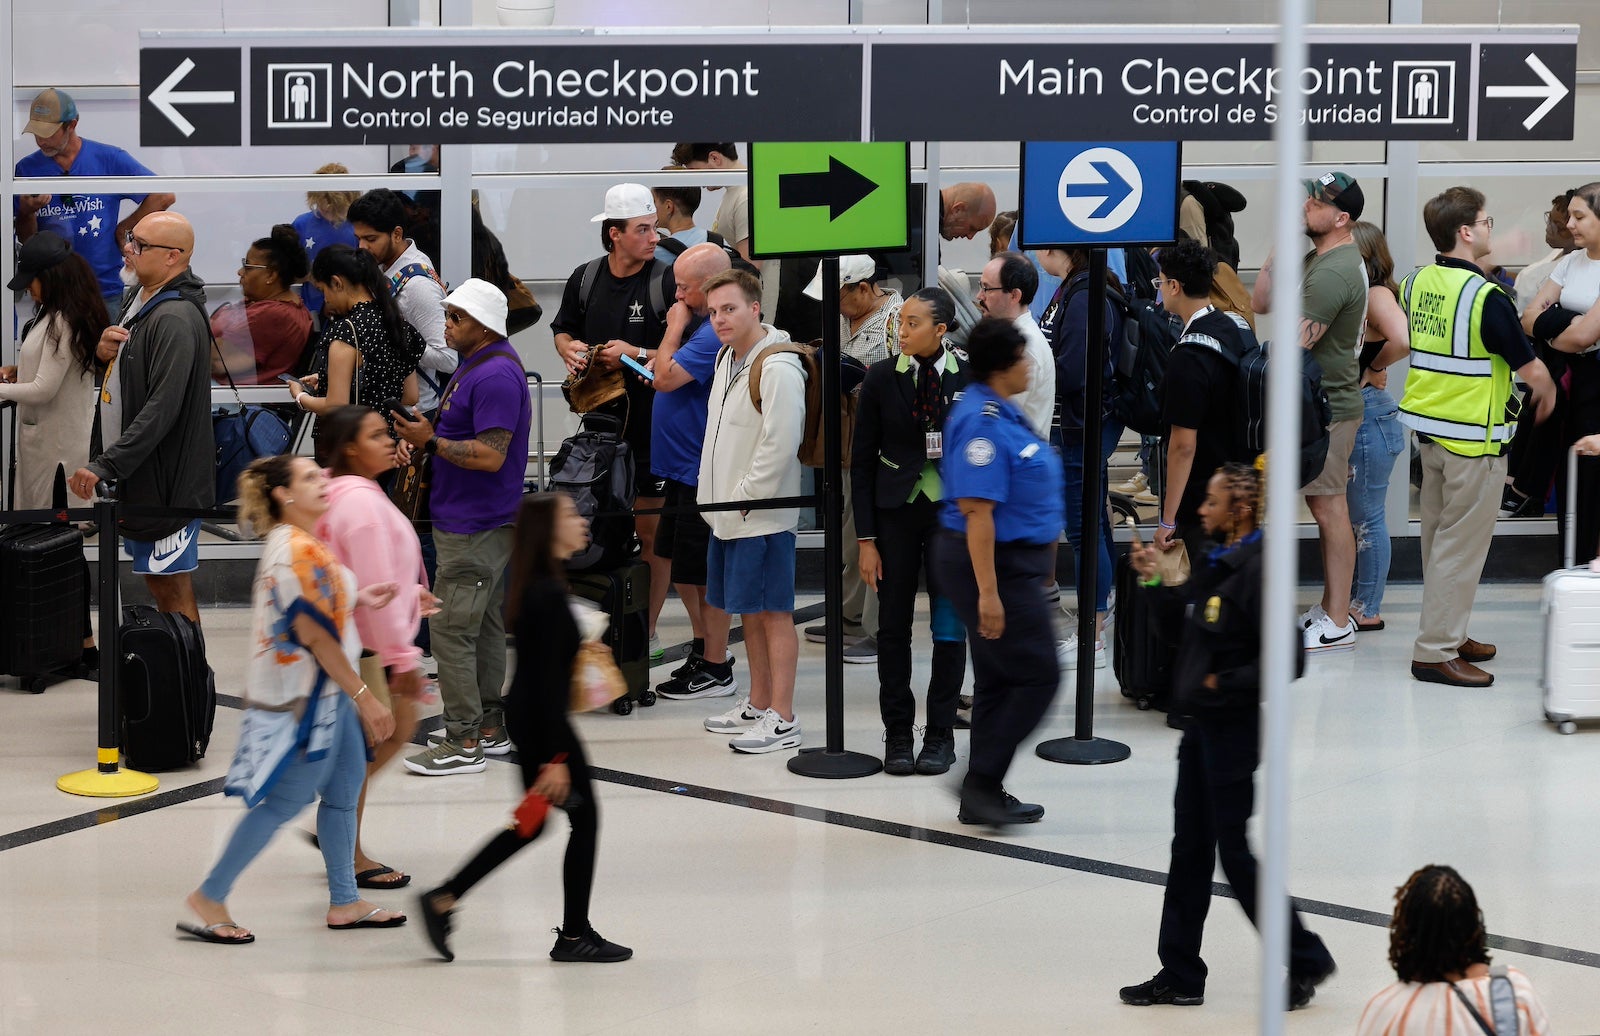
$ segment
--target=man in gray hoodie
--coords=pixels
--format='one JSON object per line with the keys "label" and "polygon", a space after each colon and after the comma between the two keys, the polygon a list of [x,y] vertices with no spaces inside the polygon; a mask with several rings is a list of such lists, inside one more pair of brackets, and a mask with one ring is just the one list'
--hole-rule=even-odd
{"label": "man in gray hoodie", "polygon": [[[731,270],[713,277],[703,286],[712,326],[723,345],[715,364],[698,482],[700,503],[768,500],[799,495],[801,473],[798,452],[804,432],[806,373],[786,334],[760,321],[761,283],[748,272]],[[704,721],[707,731],[734,735],[729,748],[742,753],[764,753],[799,747],[803,735],[793,708],[799,640],[793,623],[797,508],[710,511],[704,514],[712,532],[707,561],[707,593],[702,615],[708,642],[727,628],[731,613],[741,613],[750,673],[749,695],[727,711]]]}
{"label": "man in gray hoodie", "polygon": [[[128,507],[204,509],[214,506],[214,444],[210,414],[209,375],[210,334],[202,280],[189,269],[195,243],[192,225],[181,214],[169,211],[147,214],[128,235],[123,251],[127,268],[138,281],[124,296],[120,317],[101,337],[97,357],[107,365],[99,395],[89,464],[73,473],[71,489],[88,499],[100,481],[116,481],[120,501]],[[190,574],[197,568],[199,519],[129,514],[120,522],[135,572],[143,576],[159,611],[180,613],[200,622]]]}

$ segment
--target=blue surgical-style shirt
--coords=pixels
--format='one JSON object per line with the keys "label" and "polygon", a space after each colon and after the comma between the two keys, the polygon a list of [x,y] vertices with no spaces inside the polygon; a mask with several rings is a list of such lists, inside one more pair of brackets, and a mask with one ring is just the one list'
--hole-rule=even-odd
{"label": "blue surgical-style shirt", "polygon": [[[73,249],[85,258],[95,273],[103,295],[116,299],[125,290],[119,275],[123,265],[122,244],[115,234],[123,201],[141,204],[148,195],[116,193],[102,194],[79,193],[71,190],[70,178],[90,176],[152,176],[152,172],[122,149],[85,138],[69,172],[65,174],[54,159],[37,150],[16,162],[16,175],[35,177],[61,177],[65,182],[55,189],[50,203],[38,211],[38,230],[54,232],[72,243]],[[20,198],[14,201],[14,214],[20,209]]]}
{"label": "blue surgical-style shirt", "polygon": [[945,528],[965,534],[967,523],[956,502],[962,497],[995,501],[994,519],[996,543],[1048,544],[1057,542],[1064,526],[1064,495],[1062,466],[1056,451],[1034,433],[1020,409],[982,383],[974,382],[951,407],[944,429],[942,470],[945,494],[939,519]]}
{"label": "blue surgical-style shirt", "polygon": [[[337,224],[330,222],[318,210],[309,210],[297,217],[292,224],[298,235],[310,261],[314,261],[318,253],[328,245],[338,243],[357,248],[357,240],[351,224],[347,221]],[[314,315],[320,315],[324,304],[323,295],[309,279],[299,286],[306,307]]]}

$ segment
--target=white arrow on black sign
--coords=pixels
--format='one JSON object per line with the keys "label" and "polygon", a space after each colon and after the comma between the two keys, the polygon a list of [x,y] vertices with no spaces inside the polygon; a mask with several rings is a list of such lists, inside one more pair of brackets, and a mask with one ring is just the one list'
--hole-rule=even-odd
{"label": "white arrow on black sign", "polygon": [[160,85],[148,95],[148,99],[186,138],[195,132],[195,126],[178,111],[176,105],[182,103],[211,104],[232,104],[235,100],[235,92],[230,90],[190,91],[179,91],[174,89],[195,67],[194,61],[186,57]]}
{"label": "white arrow on black sign", "polygon": [[1543,98],[1543,102],[1523,121],[1524,129],[1530,130],[1568,94],[1569,90],[1535,54],[1529,53],[1525,58],[1525,62],[1543,82],[1539,85],[1510,86],[1506,85],[1491,85],[1486,88],[1486,96],[1490,98]]}

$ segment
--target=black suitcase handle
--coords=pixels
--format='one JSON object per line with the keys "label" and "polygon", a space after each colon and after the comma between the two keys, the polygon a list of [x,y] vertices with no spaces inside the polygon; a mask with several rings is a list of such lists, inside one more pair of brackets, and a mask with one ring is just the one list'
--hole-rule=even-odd
{"label": "black suitcase handle", "polygon": [[148,666],[140,656],[130,653],[124,653],[123,658],[124,663],[130,667],[137,665],[142,672],[143,677],[144,699],[145,712],[141,717],[135,718],[127,713],[126,707],[130,697],[126,690],[126,682],[123,686],[122,697],[124,704],[125,720],[129,723],[142,723],[149,722],[153,713],[153,700],[151,675]]}

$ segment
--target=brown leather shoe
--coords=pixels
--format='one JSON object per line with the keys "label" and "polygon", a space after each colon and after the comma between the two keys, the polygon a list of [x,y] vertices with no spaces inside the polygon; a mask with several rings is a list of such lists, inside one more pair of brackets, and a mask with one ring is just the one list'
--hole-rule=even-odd
{"label": "brown leather shoe", "polygon": [[1464,687],[1488,687],[1494,683],[1493,675],[1460,658],[1439,663],[1427,663],[1412,661],[1411,672],[1414,678],[1420,681]]}
{"label": "brown leather shoe", "polygon": [[1468,637],[1461,645],[1458,652],[1460,659],[1468,663],[1480,663],[1494,659],[1497,654],[1496,645],[1478,642]]}

